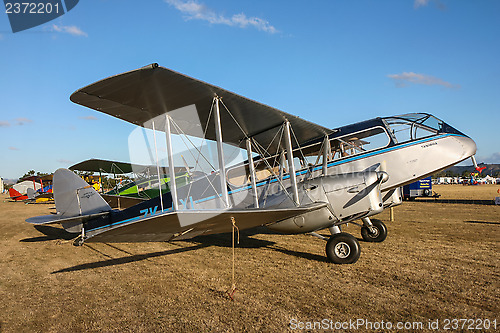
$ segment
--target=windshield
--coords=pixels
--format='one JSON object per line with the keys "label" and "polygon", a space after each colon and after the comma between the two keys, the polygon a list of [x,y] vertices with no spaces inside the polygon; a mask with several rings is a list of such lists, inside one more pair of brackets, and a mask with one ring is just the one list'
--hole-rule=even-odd
{"label": "windshield", "polygon": [[429,114],[419,113],[415,113],[411,114],[407,114],[398,116],[383,118],[384,121],[389,128],[394,140],[399,143],[427,137],[443,133],[450,133],[463,135],[463,134],[441,120]]}

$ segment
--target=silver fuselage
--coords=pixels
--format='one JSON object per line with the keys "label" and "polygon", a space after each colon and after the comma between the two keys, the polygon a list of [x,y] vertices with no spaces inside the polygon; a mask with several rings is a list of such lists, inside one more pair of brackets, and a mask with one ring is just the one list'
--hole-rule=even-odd
{"label": "silver fuselage", "polygon": [[[267,223],[268,227],[284,233],[294,233],[309,232],[345,223],[356,219],[370,216],[380,213],[384,208],[401,203],[400,187],[439,171],[473,156],[476,151],[476,145],[472,139],[443,123],[442,128],[451,128],[449,132],[437,131],[433,134],[399,143],[392,139],[381,147],[364,151],[360,150],[351,154],[334,156],[333,152],[325,159],[326,163],[316,163],[295,171],[298,194],[297,201],[292,195],[293,186],[290,175],[282,162],[266,179],[256,180],[255,190],[250,181],[247,164],[241,164],[228,169],[225,175],[228,186],[228,204],[222,200],[220,184],[220,173],[216,172],[196,180],[187,185],[177,189],[179,211],[190,211],[195,212],[229,210],[239,211],[257,209],[289,209],[320,203],[327,204],[324,208],[271,223]],[[334,145],[336,141],[346,143],[345,137],[350,137],[351,142],[365,140],[363,143],[369,143],[367,138],[357,134],[363,132],[346,127],[338,131],[340,135],[327,137]],[[134,223],[144,219],[168,217],[172,209],[161,212],[155,207],[151,207],[152,214],[129,219],[127,223]],[[243,177],[238,178],[242,184],[236,185],[232,176],[238,169]],[[188,230],[202,221],[192,221],[184,227]],[[392,138],[391,127],[386,127],[382,131]],[[294,148],[294,158],[301,148]],[[254,200],[254,193],[257,193],[258,200]],[[310,147],[319,144],[313,142]],[[209,229],[203,234],[211,233]]]}

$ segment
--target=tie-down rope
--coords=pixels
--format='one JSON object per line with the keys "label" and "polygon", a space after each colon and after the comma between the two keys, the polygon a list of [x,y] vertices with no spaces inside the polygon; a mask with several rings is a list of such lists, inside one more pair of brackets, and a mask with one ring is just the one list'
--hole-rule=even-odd
{"label": "tie-down rope", "polygon": [[234,300],[233,296],[237,289],[235,283],[235,230],[237,233],[237,244],[239,244],[240,235],[239,233],[239,229],[236,224],[234,217],[231,217],[232,229],[232,284],[231,288],[227,291],[228,295],[233,302]]}

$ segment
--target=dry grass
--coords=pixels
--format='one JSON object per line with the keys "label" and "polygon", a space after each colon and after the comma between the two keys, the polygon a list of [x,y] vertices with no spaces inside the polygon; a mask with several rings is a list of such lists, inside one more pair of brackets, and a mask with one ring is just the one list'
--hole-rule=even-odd
{"label": "dry grass", "polygon": [[[324,255],[324,241],[305,235],[286,236],[267,233],[265,229],[243,232],[240,244],[237,249],[235,301],[230,301],[224,292],[231,286],[231,240],[229,234],[172,243],[113,244],[91,244],[76,248],[61,229],[48,227],[38,230],[23,221],[26,217],[49,213],[49,205],[27,205],[0,200],[0,271],[0,319],[2,332],[76,332],[91,331],[114,332],[201,331],[286,331],[292,318],[302,321],[318,321],[326,318],[335,321],[363,318],[373,321],[421,321],[427,324],[429,319],[459,318],[487,318],[500,320],[500,257],[499,253],[500,206],[409,202],[395,208],[396,222],[388,222],[389,236],[385,242],[377,244],[361,242],[362,252],[360,260],[354,265],[335,265],[327,262]],[[462,198],[472,195],[495,196],[497,187],[435,187],[437,192]],[[358,237],[360,229],[350,224],[347,230]],[[388,211],[379,216],[387,222]]]}
{"label": "dry grass", "polygon": [[493,200],[497,197],[500,197],[500,193],[498,193],[500,189],[500,185],[476,185],[472,186],[456,185],[434,185],[432,190],[442,195],[441,196],[441,199],[453,199],[476,200]]}

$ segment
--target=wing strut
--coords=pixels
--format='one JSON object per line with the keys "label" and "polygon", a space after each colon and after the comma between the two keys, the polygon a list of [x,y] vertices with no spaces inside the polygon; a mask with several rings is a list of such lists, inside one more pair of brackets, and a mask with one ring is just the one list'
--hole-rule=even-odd
{"label": "wing strut", "polygon": [[283,178],[285,171],[285,156],[284,152],[280,152],[279,167],[279,179],[282,183],[283,180]]}
{"label": "wing strut", "polygon": [[325,136],[323,147],[323,166],[322,172],[323,176],[327,176],[328,172],[327,169],[328,157],[330,153],[331,149],[330,145],[330,141],[328,137],[329,136]]}
{"label": "wing strut", "polygon": [[152,122],[152,126],[153,132],[154,142],[156,158],[157,175],[158,179],[159,192],[161,211],[163,212],[164,210],[161,186],[161,181],[159,164],[158,155],[157,145],[156,138],[156,133],[154,119]]}
{"label": "wing strut", "polygon": [[257,192],[256,181],[256,176],[254,163],[252,153],[251,139],[249,138],[247,139],[246,140],[246,147],[248,158],[249,171],[250,173],[252,187],[252,191],[254,199],[254,208],[259,208],[259,200]]}
{"label": "wing strut", "polygon": [[223,145],[220,115],[219,103],[221,98],[218,96],[214,96],[215,108],[215,114],[214,114],[216,137],[217,144],[218,160],[220,176],[220,180],[222,193],[222,199],[225,206],[227,209],[229,206],[229,200],[227,186],[226,175],[226,171],[223,152]]}
{"label": "wing strut", "polygon": [[298,206],[300,205],[296,177],[295,168],[293,158],[293,153],[291,141],[290,128],[290,123],[287,119],[285,122],[285,140],[287,157],[289,170],[290,179],[292,188],[293,196],[296,205]]}
{"label": "wing strut", "polygon": [[166,133],[167,155],[169,168],[170,179],[169,186],[170,192],[172,196],[173,210],[176,211],[178,210],[178,202],[177,193],[176,180],[174,166],[173,154],[171,138],[171,118],[167,113],[166,115],[165,131]]}

